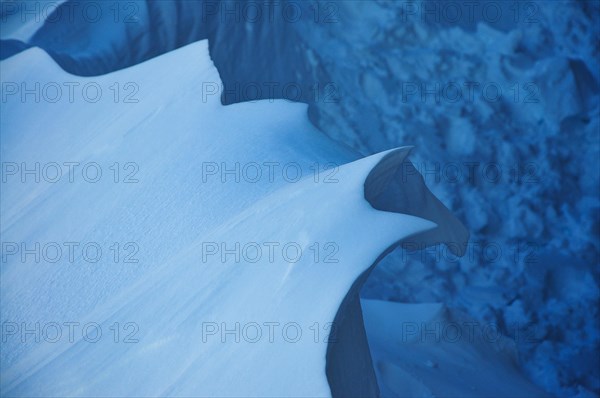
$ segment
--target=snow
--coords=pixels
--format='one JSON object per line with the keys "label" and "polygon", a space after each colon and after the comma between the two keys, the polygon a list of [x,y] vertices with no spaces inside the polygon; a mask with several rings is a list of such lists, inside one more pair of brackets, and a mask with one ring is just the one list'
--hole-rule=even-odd
{"label": "snow", "polygon": [[2,0],[0,3],[0,10],[2,21],[2,28],[0,32],[0,40],[16,40],[26,42],[41,28],[52,14],[65,0],[42,0],[34,3],[20,2],[8,0]]}
{"label": "snow", "polygon": [[[480,322],[494,322],[515,341],[523,368],[536,383],[559,396],[596,396],[600,390],[598,351],[598,202],[599,116],[598,1],[482,2],[501,5],[503,18],[493,23],[478,13],[474,19],[432,21],[406,12],[411,3],[361,3],[360,9],[347,6],[353,2],[315,2],[316,7],[330,5],[336,10],[336,23],[312,24],[311,3],[301,4],[310,20],[289,24],[261,24],[215,23],[220,15],[198,25],[199,2],[172,3],[139,1],[139,24],[114,24],[109,9],[100,23],[48,23],[32,37],[33,24],[14,35],[16,18],[2,25],[2,39],[16,38],[44,48],[64,69],[79,75],[101,74],[131,65],[209,35],[211,54],[227,89],[250,82],[296,82],[310,94],[315,84],[333,84],[336,101],[308,99],[310,121],[325,134],[355,149],[349,152],[326,140],[304,146],[304,137],[288,133],[288,156],[300,156],[307,175],[312,175],[309,163],[339,159],[341,165],[359,157],[407,144],[417,145],[412,158],[419,171],[439,165],[459,165],[462,173],[457,182],[425,176],[426,184],[466,225],[472,236],[465,259],[440,259],[439,252],[411,253],[398,250],[387,256],[371,275],[363,292],[364,297],[407,302],[443,302],[452,310],[461,309]],[[69,228],[63,237],[50,230],[43,237],[47,240],[82,240],[81,235],[102,236],[152,245],[154,259],[141,244],[136,265],[109,264],[118,274],[94,268],[103,278],[112,278],[109,287],[87,283],[81,266],[71,266],[65,284],[52,266],[54,288],[85,309],[142,276],[150,263],[163,261],[209,229],[201,226],[218,224],[216,212],[197,209],[202,190],[187,183],[189,173],[202,174],[196,163],[176,159],[190,145],[202,153],[215,145],[215,140],[181,135],[148,139],[148,130],[166,112],[177,115],[157,127],[175,134],[173,123],[189,124],[189,135],[201,125],[221,136],[223,127],[198,113],[178,113],[159,98],[163,93],[176,99],[189,85],[169,74],[147,77],[145,64],[139,64],[135,76],[110,74],[94,80],[69,77],[67,81],[103,81],[104,98],[93,106],[78,102],[79,123],[63,104],[17,105],[14,99],[2,104],[2,159],[7,148],[32,155],[29,159],[57,160],[44,154],[70,150],[65,161],[79,160],[94,151],[115,152],[102,169],[112,179],[111,165],[119,160],[122,176],[131,170],[122,167],[132,160],[141,166],[136,175],[155,199],[168,205],[153,208],[139,192],[123,183],[118,190],[104,179],[99,184],[63,184],[61,189],[87,192],[85,202],[69,203],[74,221],[96,210],[106,217],[125,201],[132,206],[119,212],[119,231],[97,224],[98,234],[77,222],[63,220],[60,194],[43,198],[54,209],[51,215],[31,201],[49,191],[48,184],[12,184],[2,192],[2,223],[20,240],[35,234],[18,222],[30,209],[40,221],[36,226],[42,233],[53,222]],[[406,84],[446,84],[451,81],[462,87],[466,82],[497,83],[503,88],[503,99],[493,103],[476,91],[475,97],[454,102],[407,94]],[[292,118],[277,102],[251,104],[279,122],[253,120],[259,130],[285,135],[289,120],[303,120],[298,130],[322,138],[305,120],[305,108],[300,106]],[[222,202],[223,218],[231,217],[279,185],[244,183],[244,198]],[[53,309],[61,307],[41,275],[30,277],[42,282],[19,288],[39,307],[43,301]],[[79,134],[46,136],[42,133],[51,119],[79,130]],[[482,166],[495,163],[505,171],[505,177],[494,183],[481,177]],[[114,76],[120,76],[120,103],[104,113],[96,111],[111,100]],[[124,104],[125,84],[143,82],[135,96],[145,103]],[[489,261],[478,247],[499,244],[503,254],[497,261]],[[2,63],[3,80],[9,67],[26,70],[34,60],[21,64],[13,58]],[[49,67],[48,81],[59,75],[56,66],[45,61],[45,70],[35,69],[43,81]],[[463,162],[479,162],[476,181],[468,180]],[[232,154],[229,160],[263,161],[251,151]],[[539,336],[535,341],[518,340],[515,329]],[[443,7],[443,1],[416,2],[415,7]],[[168,66],[183,77],[193,74],[182,65]],[[236,89],[224,102],[247,101]],[[81,276],[75,291],[68,288],[74,272]],[[16,43],[2,42],[8,53],[21,49]],[[3,132],[27,130],[29,140]],[[239,123],[228,135],[251,128],[246,123]],[[236,123],[234,111],[222,126]],[[207,74],[205,82],[216,83],[215,75]],[[137,128],[128,121],[145,119]],[[100,197],[104,203],[91,202],[88,197]],[[11,213],[4,212],[5,203],[11,203]],[[273,151],[267,138],[260,143]],[[186,102],[175,106],[188,111]],[[535,12],[532,23],[526,10]],[[164,23],[177,17],[178,24]],[[515,5],[521,13],[514,19]],[[532,93],[535,101],[524,102]],[[533,174],[523,167],[533,165]]]}
{"label": "snow", "polygon": [[515,342],[501,335],[496,324],[484,324],[451,310],[439,303],[409,304],[363,299],[362,303],[369,344],[372,350],[377,376],[382,387],[382,396],[413,397],[489,397],[530,396],[540,397],[549,396],[519,372]]}
{"label": "snow", "polygon": [[[2,320],[34,328],[35,323],[96,322],[106,336],[93,344],[77,333],[74,343],[64,337],[55,343],[8,336],[2,351],[2,391],[8,395],[31,396],[199,395],[206,396],[326,396],[330,390],[325,372],[327,344],[308,335],[313,324],[325,335],[353,281],[397,240],[434,227],[432,222],[409,215],[377,211],[364,199],[363,181],[386,152],[349,163],[353,156],[311,127],[306,116],[306,106],[285,101],[248,103],[225,107],[216,100],[203,102],[196,90],[203,82],[219,79],[202,41],[126,70],[90,80],[63,73],[43,51],[31,48],[3,63],[3,82],[93,82],[104,88],[115,82],[134,81],[140,87],[138,103],[123,104],[106,95],[94,104],[84,101],[70,103],[66,96],[53,105],[26,101],[13,94],[2,109],[2,158],[5,163],[96,162],[106,174],[113,163],[136,162],[138,183],[115,183],[112,174],[94,184],[78,178],[77,168],[70,183],[66,177],[53,184],[43,172],[39,183],[27,175],[7,175],[2,194],[3,242],[25,242],[27,249],[39,242],[95,242],[105,250],[114,242],[133,242],[139,247],[138,264],[115,262],[112,256],[103,255],[97,263],[86,263],[77,252],[74,264],[65,255],[55,263],[41,261],[4,252],[5,262],[2,268]],[[280,178],[249,183],[225,182],[202,174],[202,161],[239,163],[265,160],[282,163],[297,162],[308,175],[294,184]],[[270,323],[301,325],[302,339],[291,344],[276,333],[273,342],[264,336],[256,342],[210,333],[213,326],[223,330],[257,324],[264,328]],[[265,253],[253,262],[254,254],[211,255],[212,243],[230,248],[254,242],[263,247],[264,242],[291,243],[303,250],[299,260],[276,248],[274,262]],[[121,325],[135,322],[137,344],[115,343],[109,331],[115,322]],[[316,162],[341,164],[334,183],[324,183],[322,173],[317,183],[308,168]],[[331,263],[324,256],[327,243],[336,249]],[[316,258],[310,248],[320,244],[322,251]]]}

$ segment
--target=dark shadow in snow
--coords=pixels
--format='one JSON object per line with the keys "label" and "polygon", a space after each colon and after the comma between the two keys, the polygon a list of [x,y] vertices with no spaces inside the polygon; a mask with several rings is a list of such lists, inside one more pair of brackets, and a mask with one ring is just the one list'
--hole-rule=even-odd
{"label": "dark shadow in snow", "polygon": [[410,243],[421,249],[438,243],[444,243],[456,255],[460,256],[464,255],[469,234],[465,227],[450,212],[427,188],[422,177],[407,158],[411,148],[407,147],[395,150],[387,155],[371,170],[364,184],[365,199],[377,210],[413,215],[435,222],[436,228],[404,238],[388,248],[376,260],[354,283],[342,302],[334,320],[334,334],[330,340],[327,351],[326,371],[333,397],[367,397],[379,396],[379,390],[366,335],[360,302],[360,291],[370,273],[381,260],[400,245]]}
{"label": "dark shadow in snow", "polygon": [[[14,40],[4,40],[0,42],[2,60],[33,46],[42,47],[66,72],[81,76],[101,75],[134,65],[199,40],[208,39],[210,54],[223,82],[222,104],[229,104],[264,99],[285,99],[309,103],[328,95],[326,84],[319,84],[314,75],[326,79],[324,70],[309,61],[308,50],[295,28],[298,23],[311,23],[311,2],[294,2],[292,8],[288,2],[273,0],[247,3],[236,1],[193,0],[179,1],[158,1],[140,0],[124,2],[98,2],[94,0],[69,0],[57,7],[27,43]],[[214,82],[206,82],[207,92],[214,92]]]}
{"label": "dark shadow in snow", "polygon": [[453,254],[459,256],[464,255],[469,235],[468,231],[463,225],[431,192],[427,187],[422,176],[407,158],[412,148],[406,147],[393,151],[385,156],[369,174],[365,182],[365,199],[377,210],[406,214],[426,219],[437,224],[437,228],[420,234],[418,238],[413,238],[416,243],[431,245],[441,243],[446,244]]}
{"label": "dark shadow in snow", "polygon": [[[254,100],[282,98],[311,104],[330,95],[327,83],[331,81],[318,60],[318,55],[303,41],[298,24],[304,24],[302,29],[309,29],[314,15],[312,2],[296,2],[289,9],[289,2],[276,0],[260,2],[262,15],[249,18],[243,2],[191,0],[183,1],[153,1],[139,0],[119,3],[78,0],[62,3],[48,18],[46,22],[27,43],[4,39],[0,44],[2,60],[33,46],[41,47],[67,72],[82,76],[101,75],[131,66],[198,40],[208,39],[210,54],[224,85],[221,98],[223,105]],[[421,176],[406,158],[411,149],[403,148],[390,153],[372,170],[365,182],[365,198],[375,209],[418,216],[437,223],[438,227],[396,243],[378,257],[374,264],[357,279],[343,301],[335,317],[335,341],[328,344],[326,372],[333,396],[378,396],[379,392],[366,337],[358,293],[370,272],[382,258],[403,242],[412,241],[427,244],[446,242],[454,254],[462,254],[468,234],[462,225],[426,187]],[[82,9],[99,10],[96,14],[82,13]],[[214,92],[214,82],[206,82],[210,92]]]}

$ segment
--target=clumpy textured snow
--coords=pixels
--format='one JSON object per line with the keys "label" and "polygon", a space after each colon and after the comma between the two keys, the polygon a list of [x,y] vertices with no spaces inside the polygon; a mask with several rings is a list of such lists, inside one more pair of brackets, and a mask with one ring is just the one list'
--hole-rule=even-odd
{"label": "clumpy textured snow", "polygon": [[[450,307],[463,309],[481,322],[494,322],[509,336],[515,337],[519,332],[536,335],[536,339],[517,339],[520,357],[531,378],[558,396],[594,396],[600,393],[600,381],[599,246],[600,70],[600,4],[596,1],[542,1],[520,4],[520,14],[515,23],[512,2],[489,2],[503,7],[503,19],[494,23],[480,15],[486,2],[481,3],[471,24],[464,9],[462,24],[449,22],[438,10],[424,23],[422,14],[409,15],[405,2],[366,3],[358,11],[353,4],[339,1],[339,24],[309,26],[301,32],[320,65],[338,88],[339,102],[318,102],[311,108],[314,122],[322,130],[367,154],[408,142],[418,147],[412,159],[435,194],[452,208],[460,209],[459,215],[471,233],[470,255],[458,260],[440,250],[414,254],[395,252],[374,272],[363,293],[366,297],[408,302],[444,302]],[[443,8],[443,2],[416,2],[418,7]],[[358,58],[356,62],[339,62],[340,54]],[[499,99],[491,83],[501,88],[502,95]],[[455,101],[456,90],[457,84],[463,97]],[[500,168],[502,175],[497,179],[493,173]],[[482,93],[488,83],[490,92]],[[500,256],[491,251],[500,248]],[[474,94],[469,96],[470,83]]]}
{"label": "clumpy textured snow", "polygon": [[365,325],[377,375],[381,388],[382,396],[415,397],[504,397],[528,395],[538,397],[548,396],[518,371],[515,365],[518,361],[514,341],[501,335],[499,331],[453,311],[438,303],[418,304],[403,304],[385,301],[363,299],[362,303]]}

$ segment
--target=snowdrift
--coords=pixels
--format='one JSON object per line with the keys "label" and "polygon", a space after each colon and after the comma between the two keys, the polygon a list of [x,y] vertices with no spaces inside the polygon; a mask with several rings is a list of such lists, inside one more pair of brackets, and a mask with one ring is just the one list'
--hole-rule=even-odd
{"label": "snowdrift", "polygon": [[[535,329],[545,340],[518,346],[528,374],[540,385],[558,395],[594,394],[598,390],[597,321],[598,286],[597,253],[598,167],[586,167],[598,160],[598,59],[597,54],[598,2],[527,2],[516,8],[513,3],[496,4],[503,18],[493,21],[480,14],[457,21],[406,14],[408,3],[349,2],[260,2],[264,14],[253,23],[240,17],[245,3],[231,1],[150,2],[142,0],[117,4],[84,0],[66,3],[49,14],[62,1],[2,2],[1,60],[33,46],[42,47],[65,71],[82,76],[99,75],[133,65],[199,39],[209,38],[210,53],[225,86],[222,103],[246,101],[253,98],[282,97],[307,102],[312,123],[331,137],[367,154],[409,143],[420,147],[415,162],[423,171],[431,164],[496,164],[505,171],[498,184],[478,177],[470,183],[469,168],[462,168],[461,181],[427,179],[430,186],[445,203],[453,203],[473,234],[472,242],[495,242],[515,254],[544,242],[544,248],[532,263],[528,254],[516,261],[511,254],[492,265],[480,252],[474,259],[442,264],[424,264],[411,258],[402,270],[401,250],[388,257],[363,290],[365,297],[404,301],[443,301],[453,308],[462,308],[478,319],[495,319],[511,337],[515,328]],[[142,99],[140,88],[128,77],[118,85],[103,86],[104,96],[118,97],[119,112],[144,107],[129,105],[131,99]],[[503,92],[499,99],[476,90],[474,98],[467,94],[470,82],[497,87]],[[432,93],[410,93],[411,84],[440,84],[441,105]],[[130,155],[122,155],[119,178],[128,179],[138,165]],[[198,215],[193,224],[178,214],[168,224],[196,232],[203,220]],[[281,18],[284,7],[300,6],[304,18],[291,24]],[[221,93],[213,90],[220,81],[211,81],[195,90],[211,99]],[[464,89],[462,101],[446,97],[444,88],[451,89],[455,82]],[[397,202],[369,201],[375,209],[392,211]],[[249,203],[264,193],[253,185],[245,194]],[[301,89],[300,98],[278,90],[287,84]],[[160,86],[157,78],[151,84],[173,95],[178,84]],[[421,4],[443,12],[445,2],[425,1]],[[171,198],[190,214],[188,204],[162,192],[158,199]],[[149,263],[147,258],[137,266],[124,269],[123,273],[136,273]],[[93,14],[100,8],[101,17],[93,21],[81,14],[85,8]],[[183,233],[171,245],[184,247],[190,235]],[[40,87],[39,96],[52,97],[54,86]],[[20,97],[22,89],[11,84],[4,88]],[[119,204],[124,190],[106,196]],[[63,97],[69,96],[69,82],[60,82]],[[104,165],[104,177],[113,176],[112,163]],[[163,140],[153,148],[178,147]],[[352,152],[340,164],[358,158]],[[273,82],[281,83],[273,92],[269,87]],[[26,94],[27,101],[33,101],[36,94]],[[428,289],[422,289],[422,280],[428,280]],[[357,61],[339,63],[340,57]],[[144,113],[152,124],[154,114]],[[529,18],[534,9],[536,24]],[[334,153],[321,159],[336,159]],[[87,209],[73,208],[83,215]],[[18,8],[27,5],[26,15]],[[264,190],[277,189],[273,183]]]}
{"label": "snowdrift", "polygon": [[[315,130],[306,118],[306,105],[275,100],[222,107],[218,96],[202,95],[203,83],[220,81],[204,40],[142,64],[94,79],[72,76],[62,71],[43,50],[32,48],[3,62],[2,152],[3,166],[2,207],[2,392],[12,396],[143,396],[166,395],[234,396],[326,396],[333,392],[378,395],[358,301],[359,284],[381,255],[403,239],[437,229],[437,219],[377,210],[365,198],[365,190],[381,194],[390,176],[390,156],[396,166],[406,158],[407,148],[359,159]],[[412,184],[425,200],[429,194],[424,185]],[[370,175],[376,184],[364,184]]]}

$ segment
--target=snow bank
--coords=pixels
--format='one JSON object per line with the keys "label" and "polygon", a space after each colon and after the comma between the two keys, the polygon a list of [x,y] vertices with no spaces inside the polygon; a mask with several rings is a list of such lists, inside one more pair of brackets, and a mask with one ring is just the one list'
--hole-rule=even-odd
{"label": "snow bank", "polygon": [[[375,210],[365,198],[365,180],[388,152],[351,162],[355,155],[322,135],[308,122],[305,105],[279,101],[221,106],[218,95],[208,98],[200,94],[203,83],[219,81],[204,40],[139,65],[93,79],[73,76],[62,71],[44,51],[33,48],[2,62],[2,83],[40,87],[41,95],[5,92],[1,126],[3,170],[2,201],[2,392],[12,396],[152,396],[156,395],[247,396],[325,396],[339,388],[359,391],[377,392],[359,308],[341,305],[350,291],[358,304],[358,278],[399,240],[437,227],[435,223],[412,215]],[[275,173],[236,175],[235,170],[269,161]],[[67,82],[75,91],[52,102],[45,87],[64,87]],[[350,354],[350,362],[328,357],[331,352]],[[362,369],[360,378],[349,379],[347,368]],[[350,329],[333,321],[354,318]],[[117,88],[135,87],[126,99]],[[358,333],[363,338],[347,340],[348,333]],[[72,257],[66,254],[67,243],[75,248]],[[92,87],[103,95],[94,96],[85,87]]]}

